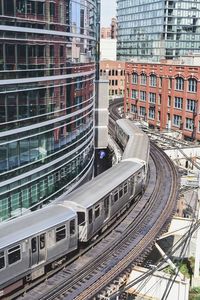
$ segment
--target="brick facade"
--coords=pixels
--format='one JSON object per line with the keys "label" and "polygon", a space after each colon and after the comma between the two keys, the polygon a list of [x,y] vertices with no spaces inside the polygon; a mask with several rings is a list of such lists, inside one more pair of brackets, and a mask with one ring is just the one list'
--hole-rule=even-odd
{"label": "brick facade", "polygon": [[132,118],[142,119],[147,121],[151,127],[162,129],[171,128],[175,130],[181,130],[185,138],[200,140],[200,66],[177,64],[167,61],[169,62],[157,63],[148,63],[128,62],[125,66],[125,85],[124,108],[125,112],[130,114]]}
{"label": "brick facade", "polygon": [[101,78],[105,78],[109,80],[109,95],[112,96],[122,96],[124,95],[124,91],[125,71],[125,62],[118,61],[104,60],[102,61],[100,61],[100,76]]}

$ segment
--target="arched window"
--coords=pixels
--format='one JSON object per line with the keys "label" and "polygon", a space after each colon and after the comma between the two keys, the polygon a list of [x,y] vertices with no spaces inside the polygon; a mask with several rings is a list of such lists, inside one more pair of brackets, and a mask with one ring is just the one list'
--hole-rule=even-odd
{"label": "arched window", "polygon": [[152,75],[154,74],[150,75],[150,86],[155,87],[156,87],[157,83],[157,79],[156,75]]}
{"label": "arched window", "polygon": [[190,78],[188,81],[188,91],[191,92],[197,92],[197,80],[193,78]]}
{"label": "arched window", "polygon": [[176,90],[184,90],[184,79],[181,77],[177,77],[176,80]]}
{"label": "arched window", "polygon": [[137,84],[138,82],[138,74],[137,73],[133,73],[132,78],[132,82],[133,84]]}
{"label": "arched window", "polygon": [[146,85],[147,83],[147,78],[146,74],[142,73],[141,76],[141,85]]}

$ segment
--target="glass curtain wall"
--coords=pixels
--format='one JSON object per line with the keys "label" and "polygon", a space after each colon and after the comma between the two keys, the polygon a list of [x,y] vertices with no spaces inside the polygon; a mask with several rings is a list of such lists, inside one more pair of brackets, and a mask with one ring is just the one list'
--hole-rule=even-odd
{"label": "glass curtain wall", "polygon": [[94,152],[94,101],[95,95],[94,82],[96,75],[96,52],[98,40],[97,27],[98,5],[96,0],[0,0],[0,156],[0,222],[19,215],[28,209],[35,209],[69,191],[91,172],[93,166]]}
{"label": "glass curtain wall", "polygon": [[158,61],[161,59],[173,59],[181,56],[200,52],[199,44],[200,40],[200,1],[190,0],[176,1],[178,0],[160,0],[156,1],[152,0],[117,0],[117,18],[118,22],[117,45],[117,55],[119,60],[128,60],[133,58],[146,59],[153,61]]}

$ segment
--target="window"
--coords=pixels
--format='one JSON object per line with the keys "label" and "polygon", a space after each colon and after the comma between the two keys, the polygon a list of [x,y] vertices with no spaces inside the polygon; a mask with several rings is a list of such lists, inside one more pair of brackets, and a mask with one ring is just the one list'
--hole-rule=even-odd
{"label": "window", "polygon": [[138,74],[137,73],[133,73],[132,79],[132,83],[135,84],[139,83],[138,82]]}
{"label": "window", "polygon": [[180,126],[182,121],[182,117],[178,115],[174,115],[173,118],[173,125],[181,127]]}
{"label": "window", "polygon": [[150,91],[149,96],[149,102],[152,103],[156,103],[156,94],[155,93],[151,93]]}
{"label": "window", "polygon": [[162,85],[162,77],[159,77],[159,86],[161,89]]}
{"label": "window", "polygon": [[124,194],[126,194],[128,190],[127,182],[126,184],[125,182],[124,187]]}
{"label": "window", "polygon": [[92,222],[92,218],[93,219],[92,217],[93,213],[92,214],[92,209],[90,209],[88,214],[89,216],[89,224],[93,223]]}
{"label": "window", "polygon": [[32,253],[35,253],[37,250],[37,242],[36,237],[35,237],[31,239],[31,249]]}
{"label": "window", "polygon": [[146,114],[146,108],[144,107],[140,107],[140,110],[139,111],[141,116],[145,116]]}
{"label": "window", "polygon": [[44,15],[44,3],[42,2],[37,2],[37,11],[38,15]]}
{"label": "window", "polygon": [[137,175],[137,179],[140,180],[142,177],[142,175],[140,171]]}
{"label": "window", "polygon": [[13,264],[21,259],[21,252],[20,245],[19,245],[17,246],[16,246],[8,250],[8,263],[9,265]]}
{"label": "window", "polygon": [[158,99],[158,104],[161,105],[162,101],[162,95],[160,93]]}
{"label": "window", "polygon": [[146,85],[147,83],[147,78],[146,74],[142,73],[141,76],[141,85]]}
{"label": "window", "polygon": [[14,0],[4,0],[4,11],[5,15],[14,15],[14,10],[15,12],[14,5]]}
{"label": "window", "polygon": [[27,6],[27,13],[30,14],[35,14],[35,2],[31,1],[28,1]]}
{"label": "window", "polygon": [[176,90],[184,90],[184,79],[180,77],[177,77],[176,80]]}
{"label": "window", "polygon": [[195,112],[196,110],[196,101],[194,100],[187,99],[187,111]]}
{"label": "window", "polygon": [[160,121],[161,117],[161,113],[162,112],[158,111],[157,118],[158,121]]}
{"label": "window", "polygon": [[156,87],[157,83],[157,79],[156,75],[150,75],[150,86],[155,87]]}
{"label": "window", "polygon": [[188,81],[188,91],[191,92],[197,92],[197,80],[193,78],[190,78]]}
{"label": "window", "polygon": [[63,226],[61,226],[57,228],[56,229],[56,242],[58,242],[63,239],[65,239],[66,235],[66,228],[64,224]]}
{"label": "window", "polygon": [[100,214],[100,205],[96,205],[98,206],[95,206],[95,218],[98,218]]}
{"label": "window", "polygon": [[136,90],[132,90],[132,99],[137,99],[138,97],[138,91]]}
{"label": "window", "polygon": [[182,109],[183,107],[183,98],[179,97],[175,97],[174,107],[178,109]]}
{"label": "window", "polygon": [[168,107],[172,106],[171,105],[171,96],[168,96]]}
{"label": "window", "polygon": [[150,108],[149,111],[149,118],[151,119],[155,119],[155,109],[154,108]]}
{"label": "window", "polygon": [[172,78],[169,78],[168,84],[168,88],[171,89],[172,89]]}
{"label": "window", "polygon": [[44,249],[45,247],[45,234],[46,233],[40,235],[40,250]]}
{"label": "window", "polygon": [[50,16],[55,16],[55,3],[51,2],[50,3]]}
{"label": "window", "polygon": [[[45,46],[41,45],[38,45],[37,49],[37,53],[38,57],[44,57],[45,55]],[[53,50],[53,45],[52,48]]]}
{"label": "window", "polygon": [[187,118],[186,117],[186,121],[185,128],[189,130],[193,130],[194,128],[194,124],[193,119]]}
{"label": "window", "polygon": [[118,195],[118,191],[115,191],[114,196],[114,202],[116,202],[118,200],[119,196]]}
{"label": "window", "polygon": [[11,202],[10,200],[11,204],[11,208],[13,212],[15,210],[19,208],[20,208],[20,194],[18,193],[14,194],[11,196]]}
{"label": "window", "polygon": [[5,199],[1,199],[0,204],[0,220],[2,221],[8,218],[9,216],[9,203],[8,198],[3,198]]}
{"label": "window", "polygon": [[70,236],[75,234],[75,219],[74,219],[70,221]]}
{"label": "window", "polygon": [[3,269],[5,266],[5,258],[3,250],[1,253],[0,251],[0,269]]}
{"label": "window", "polygon": [[54,45],[50,45],[50,57],[53,58],[54,56]]}
{"label": "window", "polygon": [[137,113],[137,106],[132,104],[131,105],[131,112],[133,113]]}
{"label": "window", "polygon": [[123,189],[124,188],[120,187],[119,193],[119,197],[120,199],[123,195]]}
{"label": "window", "polygon": [[146,91],[140,91],[140,100],[142,101],[146,101]]}

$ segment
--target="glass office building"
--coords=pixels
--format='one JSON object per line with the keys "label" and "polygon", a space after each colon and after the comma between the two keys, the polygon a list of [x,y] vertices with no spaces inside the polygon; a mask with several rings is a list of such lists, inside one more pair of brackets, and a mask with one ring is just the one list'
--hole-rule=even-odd
{"label": "glass office building", "polygon": [[0,221],[19,215],[28,209],[34,209],[55,199],[68,192],[92,172],[94,156],[94,106],[95,96],[94,81],[97,73],[96,68],[99,20],[99,0],[0,0],[0,156]]}
{"label": "glass office building", "polygon": [[128,60],[136,58],[143,58],[158,61],[161,59],[173,59],[181,56],[200,52],[200,0],[169,0],[117,0],[118,39],[117,48],[117,55],[119,60]]}

